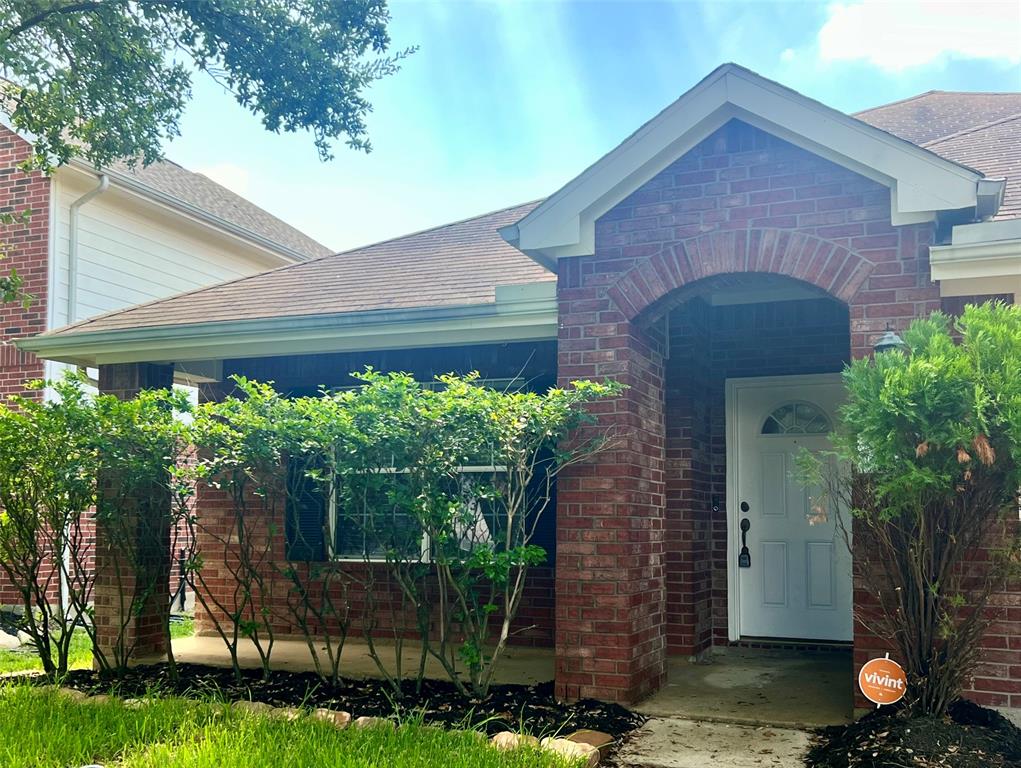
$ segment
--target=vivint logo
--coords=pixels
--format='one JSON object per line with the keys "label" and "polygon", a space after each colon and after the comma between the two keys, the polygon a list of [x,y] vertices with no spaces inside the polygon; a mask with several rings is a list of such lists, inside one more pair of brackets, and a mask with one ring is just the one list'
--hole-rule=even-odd
{"label": "vivint logo", "polygon": [[906,674],[899,664],[892,660],[888,656],[884,658],[873,659],[862,666],[858,676],[859,687],[867,699],[879,706],[891,704],[900,700],[906,694]]}

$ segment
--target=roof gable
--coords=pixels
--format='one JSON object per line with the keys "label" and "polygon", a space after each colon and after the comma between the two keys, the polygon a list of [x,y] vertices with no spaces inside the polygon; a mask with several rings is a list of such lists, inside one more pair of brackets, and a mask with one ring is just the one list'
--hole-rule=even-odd
{"label": "roof gable", "polygon": [[824,105],[735,64],[721,66],[622,143],[515,224],[500,230],[506,240],[542,263],[550,264],[560,257],[592,254],[594,247],[594,220],[729,120],[737,118],[891,188],[891,218],[896,225],[931,220],[938,211],[983,207],[995,210],[1002,192],[1002,182],[984,182],[982,174]]}

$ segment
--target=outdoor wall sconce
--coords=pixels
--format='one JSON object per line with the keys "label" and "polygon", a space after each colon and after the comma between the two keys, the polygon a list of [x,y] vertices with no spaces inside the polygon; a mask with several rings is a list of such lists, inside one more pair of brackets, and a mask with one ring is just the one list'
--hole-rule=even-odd
{"label": "outdoor wall sconce", "polygon": [[888,325],[886,331],[875,344],[873,348],[876,354],[893,350],[906,351],[907,345],[899,335]]}

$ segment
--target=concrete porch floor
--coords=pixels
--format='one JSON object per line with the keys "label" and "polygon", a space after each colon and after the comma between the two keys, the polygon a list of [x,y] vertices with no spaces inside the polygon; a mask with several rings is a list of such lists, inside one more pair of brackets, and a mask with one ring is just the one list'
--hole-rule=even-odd
{"label": "concrete porch floor", "polygon": [[850,650],[817,651],[727,648],[709,656],[705,662],[691,662],[687,658],[673,657],[668,660],[668,682],[661,690],[633,708],[647,716],[797,728],[811,728],[848,722],[852,719],[853,699],[853,664]]}
{"label": "concrete porch floor", "polygon": [[[799,728],[814,727],[849,722],[852,714],[852,661],[850,651],[811,651],[728,648],[710,656],[706,663],[691,663],[685,656],[668,659],[668,683],[658,692],[633,708],[647,716]],[[554,656],[551,648],[511,647],[494,677],[497,684],[534,684],[554,679]],[[196,636],[174,640],[174,650],[177,661],[229,667],[229,658],[220,637]],[[271,656],[274,669],[290,671],[312,671],[311,653],[303,639],[277,639]],[[379,672],[362,640],[349,640],[344,648],[343,675],[354,678],[379,677]],[[259,667],[259,660],[251,641],[242,640],[239,655],[242,667]],[[418,658],[418,644],[407,642],[404,647],[404,669],[414,668]],[[394,644],[382,641],[376,644],[388,669],[394,670]],[[441,679],[446,675],[434,659],[427,661],[427,677]]]}
{"label": "concrete porch floor", "polygon": [[[554,676],[554,658],[552,648],[511,647],[506,652],[494,676],[496,684],[533,684],[552,680]],[[217,636],[195,636],[177,639],[172,643],[176,661],[216,666],[230,666],[230,659],[222,639]],[[272,650],[271,661],[273,669],[295,672],[315,670],[311,653],[304,639],[276,639]],[[342,675],[352,678],[369,678],[380,677],[380,672],[369,654],[368,645],[363,641],[350,639],[345,645],[342,658]],[[261,665],[254,644],[247,639],[239,642],[239,662],[243,668],[257,668]],[[384,664],[391,673],[397,667],[394,642],[376,641],[376,647]],[[417,643],[405,642],[402,655],[404,669],[410,671],[417,667],[420,647]],[[430,657],[426,666],[426,678],[443,679],[447,676],[436,660]],[[322,662],[327,663],[324,652]]]}

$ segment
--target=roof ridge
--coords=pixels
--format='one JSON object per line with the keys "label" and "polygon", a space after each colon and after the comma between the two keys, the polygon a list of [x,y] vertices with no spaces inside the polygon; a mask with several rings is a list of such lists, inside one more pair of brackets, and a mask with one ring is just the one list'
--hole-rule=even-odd
{"label": "roof ridge", "polygon": [[432,232],[483,218],[514,209],[543,202],[546,198],[542,197],[536,199],[496,209],[483,213],[466,217],[447,223],[428,227],[378,241],[340,251],[330,255],[342,256],[348,254],[355,253],[363,250]]}
{"label": "roof ridge", "polygon": [[166,301],[185,297],[240,283],[253,279],[318,262],[330,258],[356,252],[452,226],[517,208],[541,201],[543,197],[537,200],[505,207],[474,216],[466,217],[457,221],[439,225],[404,235],[376,242],[344,251],[330,253],[244,276],[209,285],[201,286],[182,292],[98,314],[74,323],[48,330],[43,335],[55,335],[58,331],[62,333],[71,329],[84,327],[98,320]]}
{"label": "roof ridge", "polygon": [[886,108],[906,103],[937,93],[946,93],[944,91],[933,89],[927,91],[887,103],[879,105],[852,113],[849,116],[856,117],[860,115]]}
{"label": "roof ridge", "polygon": [[872,107],[852,113],[851,116],[857,116],[887,108],[911,102],[935,94],[950,94],[962,96],[1016,96],[1021,95],[1021,91],[983,91],[961,90],[930,89],[930,90],[908,97]]}
{"label": "roof ridge", "polygon": [[944,136],[933,139],[920,145],[921,146],[927,148],[934,145],[993,127],[999,124],[1016,120],[1021,118],[1021,112],[1020,112],[975,125]]}

